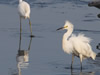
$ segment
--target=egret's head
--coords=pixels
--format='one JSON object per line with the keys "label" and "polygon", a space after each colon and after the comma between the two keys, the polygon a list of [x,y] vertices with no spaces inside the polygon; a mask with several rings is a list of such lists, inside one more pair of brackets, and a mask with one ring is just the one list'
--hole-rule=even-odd
{"label": "egret's head", "polygon": [[58,30],[65,29],[73,29],[73,24],[71,22],[67,21],[66,21],[64,26],[60,28],[56,29]]}
{"label": "egret's head", "polygon": [[20,3],[24,0],[19,0],[19,4]]}

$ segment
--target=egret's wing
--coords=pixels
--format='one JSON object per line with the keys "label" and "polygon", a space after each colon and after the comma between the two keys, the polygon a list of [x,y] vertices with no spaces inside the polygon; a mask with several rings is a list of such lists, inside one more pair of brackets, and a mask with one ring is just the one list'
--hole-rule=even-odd
{"label": "egret's wing", "polygon": [[30,13],[30,7],[28,3],[26,2],[23,3],[25,13]]}
{"label": "egret's wing", "polygon": [[21,14],[19,15],[24,17],[25,16],[25,12],[23,8],[23,6],[24,5],[20,4],[18,6],[18,13]]}
{"label": "egret's wing", "polygon": [[77,34],[79,35],[77,36],[74,34],[73,33],[71,39],[74,40],[78,40],[82,42],[89,43],[90,43],[92,39],[88,37],[87,37],[83,34],[79,33],[81,34]]}
{"label": "egret's wing", "polygon": [[91,46],[89,44],[91,39],[87,37],[84,36],[84,34],[79,34],[78,36],[74,35],[70,38],[70,40],[72,43],[74,50],[76,50],[76,52],[80,53],[78,54],[86,55],[90,55],[91,50]]}

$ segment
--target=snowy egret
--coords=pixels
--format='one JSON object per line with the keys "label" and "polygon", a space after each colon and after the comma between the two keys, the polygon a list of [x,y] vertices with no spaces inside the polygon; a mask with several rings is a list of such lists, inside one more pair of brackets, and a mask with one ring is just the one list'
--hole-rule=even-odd
{"label": "snowy egret", "polygon": [[30,18],[30,5],[26,2],[22,0],[19,0],[18,10],[20,18],[20,35],[22,31],[21,20],[22,18],[27,19],[29,19],[29,23],[30,27],[31,37],[33,37],[32,32],[32,30]]}
{"label": "snowy egret", "polygon": [[64,52],[69,53],[67,54],[72,54],[72,58],[71,69],[72,69],[73,62],[74,60],[74,56],[76,56],[80,58],[81,70],[82,68],[82,60],[86,58],[93,58],[91,59],[95,60],[96,54],[96,53],[92,51],[92,49],[90,45],[90,41],[91,39],[87,37],[84,36],[84,34],[78,34],[78,36],[74,35],[76,34],[71,35],[73,31],[74,26],[73,25],[71,22],[67,21],[66,20],[64,27],[62,27],[56,30],[65,29],[69,30],[63,35],[62,44],[62,45]]}

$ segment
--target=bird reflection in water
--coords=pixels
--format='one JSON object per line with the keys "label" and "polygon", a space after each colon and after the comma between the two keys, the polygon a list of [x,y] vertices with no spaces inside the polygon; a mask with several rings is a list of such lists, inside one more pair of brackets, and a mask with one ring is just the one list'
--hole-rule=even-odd
{"label": "bird reflection in water", "polygon": [[17,65],[18,71],[18,75],[21,75],[21,69],[23,68],[27,68],[29,64],[28,60],[29,62],[29,53],[31,45],[32,39],[31,37],[30,40],[29,45],[27,50],[22,50],[21,47],[21,35],[20,35],[19,48],[18,53],[16,57]]}
{"label": "bird reflection in water", "polygon": [[100,51],[96,56],[96,60],[92,63],[96,65],[96,67],[100,67]]}
{"label": "bird reflection in water", "polygon": [[87,71],[83,72],[81,69],[80,72],[76,71],[75,73],[72,68],[71,70],[71,75],[95,75],[95,72],[89,71],[88,73]]}

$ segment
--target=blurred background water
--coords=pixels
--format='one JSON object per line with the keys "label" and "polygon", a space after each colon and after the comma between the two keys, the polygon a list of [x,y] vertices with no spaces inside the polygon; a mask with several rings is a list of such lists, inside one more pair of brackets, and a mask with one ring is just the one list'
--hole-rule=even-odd
{"label": "blurred background water", "polygon": [[[54,4],[56,4],[61,3],[59,4],[64,3],[70,2],[76,4],[87,4],[89,0],[24,0],[27,1],[29,4],[30,2],[31,7],[37,6],[36,7],[39,5],[48,6]],[[1,0],[0,3],[1,4],[14,5],[16,6],[18,4],[18,0]]]}
{"label": "blurred background water", "polygon": [[[19,51],[19,44],[20,40],[19,27],[20,27],[19,22],[19,16],[17,10],[18,0],[0,0],[0,50],[1,48],[0,57],[0,70],[1,68],[0,73],[3,75],[30,75],[34,74],[37,75],[69,75],[99,75],[100,73],[100,61],[99,54],[95,61],[93,61],[89,59],[83,61],[83,69],[84,70],[80,71],[80,62],[79,58],[75,58],[73,67],[75,68],[72,71],[70,68],[71,59],[71,55],[69,55],[63,52],[62,47],[62,37],[65,31],[58,31],[57,33],[56,29],[63,26],[65,21],[67,20],[71,21],[74,25],[74,34],[83,33],[87,36],[93,39],[91,43],[93,50],[97,53],[99,53],[100,51],[96,49],[96,47],[100,40],[100,21],[97,15],[100,11],[99,9],[92,7],[88,7],[88,2],[92,1],[90,0],[24,0],[27,1],[31,6],[31,17],[33,33],[36,37],[32,39],[29,52],[28,50],[31,38],[29,37],[30,33],[28,22],[27,20],[23,20],[22,25],[22,30],[21,51]],[[19,63],[20,65],[17,64]]]}

